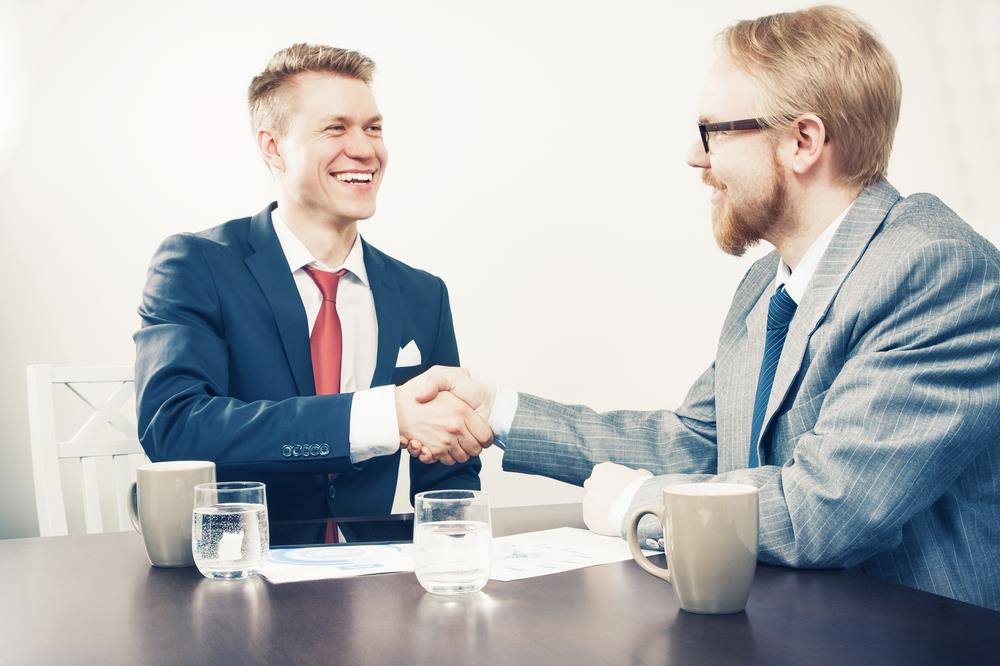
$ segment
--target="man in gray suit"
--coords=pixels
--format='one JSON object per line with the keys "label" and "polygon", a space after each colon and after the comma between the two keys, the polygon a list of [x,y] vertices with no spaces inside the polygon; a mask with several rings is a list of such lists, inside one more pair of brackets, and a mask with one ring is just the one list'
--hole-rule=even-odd
{"label": "man in gray suit", "polygon": [[[625,518],[640,506],[657,503],[663,486],[692,481],[746,482],[760,488],[760,561],[801,568],[847,568],[1000,611],[1000,253],[935,197],[924,193],[903,198],[884,178],[899,110],[901,89],[895,63],[874,33],[853,14],[830,6],[736,23],[720,35],[720,55],[708,78],[701,103],[700,136],[687,157],[713,191],[713,227],[722,250],[737,255],[761,239],[776,249],[753,264],[737,288],[713,360],[676,411],[598,413],[529,395],[498,391],[454,370],[435,369],[425,376],[425,399],[449,389],[490,419],[497,441],[505,442],[504,469],[548,476],[586,487],[584,515],[592,530],[619,535]],[[410,442],[410,454],[451,463],[452,455]],[[650,520],[641,524],[642,538],[660,538],[660,527]]]}

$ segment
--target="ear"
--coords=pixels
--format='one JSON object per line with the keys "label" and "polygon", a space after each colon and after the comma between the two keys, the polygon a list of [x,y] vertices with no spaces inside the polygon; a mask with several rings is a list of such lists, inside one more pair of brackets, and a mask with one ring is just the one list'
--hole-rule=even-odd
{"label": "ear", "polygon": [[271,170],[284,171],[284,163],[280,152],[276,135],[271,130],[261,129],[257,133],[257,141],[258,147],[265,162]]}
{"label": "ear", "polygon": [[794,152],[791,157],[791,168],[797,174],[804,174],[810,171],[819,161],[824,152],[828,147],[828,140],[824,123],[816,114],[805,114],[796,119],[793,129],[795,140]]}

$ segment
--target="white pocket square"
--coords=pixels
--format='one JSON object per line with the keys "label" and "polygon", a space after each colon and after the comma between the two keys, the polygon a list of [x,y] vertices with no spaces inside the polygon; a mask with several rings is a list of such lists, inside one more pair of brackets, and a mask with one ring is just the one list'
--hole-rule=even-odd
{"label": "white pocket square", "polygon": [[404,367],[410,367],[420,365],[422,361],[421,353],[416,344],[415,340],[411,340],[410,342],[399,350],[396,365],[397,368]]}

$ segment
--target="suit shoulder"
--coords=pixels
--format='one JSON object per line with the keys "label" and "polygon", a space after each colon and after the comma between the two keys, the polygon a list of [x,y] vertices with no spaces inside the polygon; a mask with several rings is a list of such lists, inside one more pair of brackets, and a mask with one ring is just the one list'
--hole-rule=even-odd
{"label": "suit shoulder", "polygon": [[182,235],[189,236],[199,242],[214,245],[230,245],[247,242],[250,230],[251,222],[251,217],[232,219],[226,222],[200,231]]}
{"label": "suit shoulder", "polygon": [[189,255],[197,251],[206,257],[217,256],[219,252],[239,252],[247,245],[250,227],[250,218],[239,218],[200,231],[175,233],[164,239],[159,246],[154,257],[175,257]]}
{"label": "suit shoulder", "polygon": [[976,231],[956,213],[936,196],[926,193],[917,193],[899,200],[890,211],[881,230],[873,240],[871,250],[890,253],[896,256],[927,251],[929,246],[947,247],[989,264],[995,269],[1000,269],[1000,251],[988,240]]}

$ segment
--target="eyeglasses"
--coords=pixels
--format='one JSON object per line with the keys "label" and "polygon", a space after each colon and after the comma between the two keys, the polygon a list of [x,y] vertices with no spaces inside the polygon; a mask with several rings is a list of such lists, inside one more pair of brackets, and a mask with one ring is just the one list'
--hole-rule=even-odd
{"label": "eyeglasses", "polygon": [[756,118],[732,121],[712,123],[699,123],[698,126],[705,152],[709,154],[709,133],[723,131],[740,131],[764,129],[768,127],[761,118]]}

